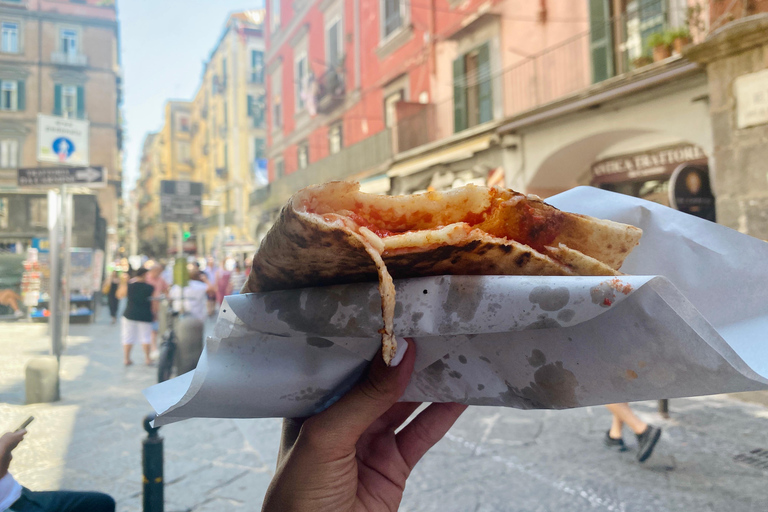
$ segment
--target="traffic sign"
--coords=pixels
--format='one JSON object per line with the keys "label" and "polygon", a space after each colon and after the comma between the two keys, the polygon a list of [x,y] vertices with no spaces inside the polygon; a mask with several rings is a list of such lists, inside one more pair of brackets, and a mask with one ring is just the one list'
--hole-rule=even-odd
{"label": "traffic sign", "polygon": [[162,180],[161,183],[160,198],[161,210],[161,222],[198,223],[202,218],[202,204],[203,184],[198,182]]}
{"label": "traffic sign", "polygon": [[54,187],[62,185],[72,185],[93,188],[101,188],[107,186],[107,173],[103,167],[97,166],[92,166],[88,167],[57,167],[23,168],[18,169],[18,186]]}

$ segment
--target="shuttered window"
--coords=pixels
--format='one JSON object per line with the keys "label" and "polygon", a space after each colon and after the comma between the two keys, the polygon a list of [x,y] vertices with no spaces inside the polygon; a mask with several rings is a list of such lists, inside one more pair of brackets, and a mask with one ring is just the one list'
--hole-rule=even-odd
{"label": "shuttered window", "polygon": [[85,119],[85,90],[84,86],[77,86],[61,84],[55,84],[54,89],[54,115],[70,118]]}
{"label": "shuttered window", "polygon": [[0,80],[0,109],[6,111],[22,111],[26,109],[25,100],[25,81],[21,80]]}
{"label": "shuttered window", "polygon": [[590,28],[590,49],[592,68],[592,78],[594,84],[614,76],[614,58],[613,45],[610,0],[589,0]]}
{"label": "shuttered window", "polygon": [[489,44],[486,43],[456,59],[453,63],[454,91],[454,131],[458,132],[479,124],[491,121],[493,117],[493,91]]}

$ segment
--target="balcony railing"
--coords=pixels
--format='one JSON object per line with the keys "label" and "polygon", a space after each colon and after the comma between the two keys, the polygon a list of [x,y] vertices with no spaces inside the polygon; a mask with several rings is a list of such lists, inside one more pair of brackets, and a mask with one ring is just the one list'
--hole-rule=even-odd
{"label": "balcony railing", "polygon": [[77,53],[63,52],[52,52],[51,57],[51,61],[56,64],[59,64],[75,66],[88,66],[88,59],[86,55]]}
{"label": "balcony railing", "polygon": [[[673,29],[688,28],[695,42],[706,35],[701,20],[692,19],[691,12],[672,12],[666,0],[644,0],[638,3],[637,12],[625,13],[571,37],[538,53],[507,64],[503,70],[484,75],[467,75],[460,80],[466,94],[478,94],[479,87],[490,82],[493,118],[496,122],[506,118],[517,116],[586,90],[598,82],[626,74],[653,63],[649,44],[651,34],[660,32],[669,37]],[[400,102],[396,106],[396,126],[392,128],[396,154],[453,136],[457,127],[454,122],[454,96],[445,96],[428,105]],[[468,120],[464,129],[479,125],[479,111],[465,113]],[[603,53],[595,51],[595,40],[602,36],[604,43]],[[465,103],[479,110],[479,97]]]}
{"label": "balcony railing", "polygon": [[332,111],[344,102],[345,96],[345,77],[343,71],[343,64],[329,69],[318,78],[317,83],[317,88],[315,96],[318,113],[328,113]]}

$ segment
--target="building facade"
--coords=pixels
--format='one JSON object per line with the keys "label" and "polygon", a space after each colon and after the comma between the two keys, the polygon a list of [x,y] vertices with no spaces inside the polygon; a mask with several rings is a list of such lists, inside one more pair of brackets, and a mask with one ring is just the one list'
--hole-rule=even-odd
{"label": "building facade", "polygon": [[[0,188],[9,194],[5,200],[24,212],[30,226],[39,224],[38,217],[47,211],[47,200],[40,190],[18,190],[16,169],[22,167],[37,167],[56,164],[39,164],[37,158],[37,135],[38,113],[89,121],[89,161],[91,165],[103,166],[108,173],[108,188],[93,191],[98,214],[106,220],[106,243],[101,242],[110,259],[118,245],[118,218],[122,178],[122,118],[120,112],[122,83],[119,55],[119,30],[114,2],[91,0],[83,1],[5,0],[0,2]],[[0,238],[21,248],[28,246],[30,239],[38,234],[34,229],[11,233],[0,227]],[[103,240],[103,235],[89,237]]]}
{"label": "building facade", "polygon": [[251,254],[256,250],[253,241],[253,230],[248,212],[249,192],[267,184],[265,151],[266,145],[265,116],[263,10],[252,10],[230,14],[221,35],[204,66],[201,83],[191,104],[192,124],[192,156],[194,171],[191,180],[204,182],[204,220],[194,228],[199,253],[209,255],[223,251],[229,254]]}

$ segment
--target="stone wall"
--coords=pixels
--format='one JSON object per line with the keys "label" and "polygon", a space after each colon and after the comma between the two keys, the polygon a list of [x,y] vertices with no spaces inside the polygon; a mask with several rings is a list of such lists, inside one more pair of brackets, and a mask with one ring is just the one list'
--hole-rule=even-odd
{"label": "stone wall", "polygon": [[[768,240],[768,123],[742,128],[737,127],[737,99],[733,82],[738,77],[768,69],[768,14],[761,14],[729,23],[709,36],[704,42],[689,49],[686,56],[707,66],[714,149],[713,181],[717,203],[717,219],[719,223],[761,239]],[[768,95],[768,82],[764,92]]]}

